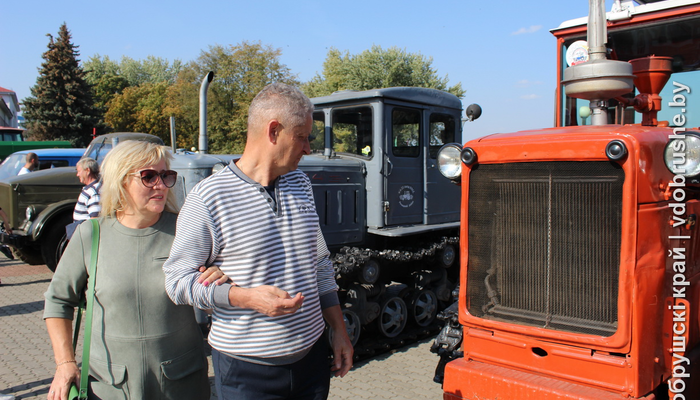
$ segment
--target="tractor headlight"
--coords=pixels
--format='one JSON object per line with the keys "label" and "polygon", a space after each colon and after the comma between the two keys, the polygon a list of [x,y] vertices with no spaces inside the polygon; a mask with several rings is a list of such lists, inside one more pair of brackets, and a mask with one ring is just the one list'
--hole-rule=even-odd
{"label": "tractor headlight", "polygon": [[457,179],[461,176],[462,168],[460,156],[462,149],[458,144],[452,143],[444,145],[440,148],[437,154],[437,161],[439,170],[445,177],[453,180]]}
{"label": "tractor headlight", "polygon": [[627,150],[626,146],[624,142],[620,140],[613,140],[607,144],[605,151],[606,151],[606,155],[609,159],[613,161],[617,161],[621,160],[627,156]]}
{"label": "tractor headlight", "polygon": [[666,166],[671,173],[688,177],[694,177],[700,174],[700,132],[688,131],[683,133],[684,138],[671,139],[667,144],[664,151],[664,161]]}

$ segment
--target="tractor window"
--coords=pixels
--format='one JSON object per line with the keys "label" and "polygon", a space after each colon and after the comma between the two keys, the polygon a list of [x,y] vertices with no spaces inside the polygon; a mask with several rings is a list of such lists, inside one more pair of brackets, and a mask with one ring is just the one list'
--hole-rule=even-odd
{"label": "tractor window", "polygon": [[438,150],[445,144],[455,142],[455,133],[456,129],[455,120],[453,116],[445,114],[431,114],[430,118],[429,139],[429,147],[430,157],[434,159],[436,158]]}
{"label": "tractor window", "polygon": [[[667,21],[608,31],[608,46],[611,50],[610,59],[627,61],[652,55],[672,57],[672,75],[661,92],[662,106],[657,116],[660,123],[668,122],[673,126],[673,117],[682,113],[686,120],[685,127],[700,127],[700,114],[696,112],[697,105],[683,107],[670,105],[677,94],[684,94],[688,104],[694,101],[680,85],[686,86],[692,89],[700,85],[700,54],[697,50],[700,39],[700,17],[692,16],[687,18],[671,19]],[[589,101],[565,96],[563,86],[560,85],[561,101],[558,112],[563,126],[576,125],[590,125],[591,119],[587,117],[582,118],[581,111],[587,116]],[[621,105],[616,99],[608,99],[608,123],[639,124],[642,120],[642,114],[634,111],[634,107]],[[585,40],[585,37],[571,37],[566,40],[559,50],[564,55],[569,47],[577,40]],[[636,90],[623,96],[630,99],[640,92]],[[562,57],[561,72],[567,67],[565,57]]]}
{"label": "tractor window", "polygon": [[392,151],[393,155],[403,157],[416,157],[420,155],[420,148],[421,144],[420,135],[420,111],[414,110],[395,108],[392,113]]}
{"label": "tractor window", "polygon": [[346,153],[368,157],[372,157],[374,150],[372,140],[372,109],[368,106],[359,106],[357,107],[334,109],[332,113],[332,128],[333,150],[338,153]]}
{"label": "tractor window", "polygon": [[324,112],[314,112],[313,117],[312,133],[309,138],[311,151],[313,153],[324,152],[325,125]]}

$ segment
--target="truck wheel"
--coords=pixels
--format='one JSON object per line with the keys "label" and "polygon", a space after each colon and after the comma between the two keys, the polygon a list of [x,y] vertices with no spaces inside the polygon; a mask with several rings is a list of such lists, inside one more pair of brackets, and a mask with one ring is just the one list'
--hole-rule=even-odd
{"label": "truck wheel", "polygon": [[41,253],[48,268],[53,272],[54,272],[59,261],[67,244],[65,226],[72,222],[70,215],[66,215],[55,220],[44,235],[42,239],[41,249]]}
{"label": "truck wheel", "polygon": [[43,265],[44,261],[38,248],[30,247],[24,247],[20,249],[9,246],[14,256],[23,262],[29,265]]}

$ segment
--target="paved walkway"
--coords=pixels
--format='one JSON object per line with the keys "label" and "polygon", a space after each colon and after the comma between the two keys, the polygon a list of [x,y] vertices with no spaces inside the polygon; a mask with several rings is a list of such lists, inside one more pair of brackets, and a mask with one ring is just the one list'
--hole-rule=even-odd
{"label": "paved walkway", "polygon": [[[0,254],[0,278],[3,282],[0,286],[0,395],[11,395],[18,399],[45,399],[55,370],[52,352],[42,317],[43,305],[43,295],[53,274],[44,266],[27,266],[18,261],[9,261]],[[336,378],[332,379],[330,399],[363,399],[372,400],[393,399],[442,399],[441,386],[431,381],[438,357],[428,351],[432,338],[355,364],[353,370],[343,379]],[[210,381],[213,382],[213,371],[210,366]],[[211,399],[217,399],[215,393]]]}

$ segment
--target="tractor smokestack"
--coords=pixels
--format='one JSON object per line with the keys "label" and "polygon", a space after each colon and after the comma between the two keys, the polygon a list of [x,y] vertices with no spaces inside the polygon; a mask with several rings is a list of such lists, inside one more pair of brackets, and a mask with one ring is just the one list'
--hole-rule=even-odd
{"label": "tractor smokestack", "polygon": [[200,108],[199,117],[200,118],[199,125],[200,129],[199,140],[199,152],[206,154],[208,151],[207,124],[207,93],[210,82],[214,79],[214,72],[210,71],[202,81],[200,89],[199,104]]}
{"label": "tractor smokestack", "polygon": [[632,65],[626,62],[606,60],[607,24],[604,9],[604,0],[589,0],[588,40],[589,54],[589,61],[580,64],[574,65],[564,70],[564,81],[566,96],[590,100],[591,118],[592,125],[604,125],[608,123],[607,110],[607,100],[632,91],[634,87],[633,82]]}
{"label": "tractor smokestack", "polygon": [[607,51],[605,44],[607,41],[607,25],[604,8],[604,4],[603,0],[589,0],[589,12],[587,30],[587,38],[588,42],[590,59],[595,60],[606,59]]}

